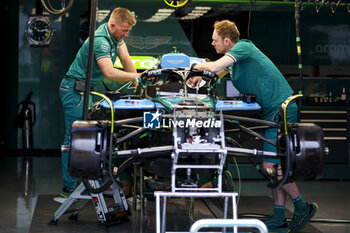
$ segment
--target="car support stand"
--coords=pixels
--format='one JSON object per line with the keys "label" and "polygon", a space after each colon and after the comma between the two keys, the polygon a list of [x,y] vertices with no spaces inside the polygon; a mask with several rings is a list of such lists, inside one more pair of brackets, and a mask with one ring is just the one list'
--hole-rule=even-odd
{"label": "car support stand", "polygon": [[[58,209],[54,212],[54,218],[48,223],[55,226],[63,214],[72,213],[69,219],[76,220],[79,213],[85,207],[89,200],[92,200],[97,216],[100,225],[107,225],[119,221],[128,216],[129,211],[127,202],[123,192],[114,184],[111,185],[112,193],[115,202],[111,205],[107,205],[103,193],[96,194],[88,192],[84,185],[82,181],[78,186],[73,192]],[[98,188],[100,186],[99,181],[95,180],[89,180],[90,185],[94,188]],[[75,203],[75,208],[70,208],[74,205]]]}

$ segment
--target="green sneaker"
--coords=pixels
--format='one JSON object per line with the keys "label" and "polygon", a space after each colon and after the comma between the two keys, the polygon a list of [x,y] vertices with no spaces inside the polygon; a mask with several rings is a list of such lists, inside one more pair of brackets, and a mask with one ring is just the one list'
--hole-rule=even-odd
{"label": "green sneaker", "polygon": [[294,215],[289,225],[290,228],[292,232],[297,232],[303,229],[315,214],[316,213],[318,209],[318,205],[315,203],[308,203],[308,208],[303,213],[299,214],[294,214]]}
{"label": "green sneaker", "polygon": [[263,223],[267,226],[269,233],[286,233],[290,232],[290,229],[286,221],[284,220],[285,221],[281,223],[277,222],[272,216]]}

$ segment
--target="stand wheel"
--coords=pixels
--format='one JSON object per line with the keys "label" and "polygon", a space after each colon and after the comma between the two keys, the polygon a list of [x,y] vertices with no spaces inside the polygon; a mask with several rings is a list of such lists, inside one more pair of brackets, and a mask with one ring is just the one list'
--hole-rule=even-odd
{"label": "stand wheel", "polygon": [[59,220],[60,219],[55,219],[57,220],[53,219],[47,224],[50,225],[57,225],[57,224]]}

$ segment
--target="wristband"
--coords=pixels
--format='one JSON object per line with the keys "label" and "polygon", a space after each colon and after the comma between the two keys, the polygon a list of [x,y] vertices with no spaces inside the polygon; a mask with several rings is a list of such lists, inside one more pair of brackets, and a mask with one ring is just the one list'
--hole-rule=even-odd
{"label": "wristband", "polygon": [[133,80],[137,83],[140,83],[141,81],[140,77],[137,77]]}

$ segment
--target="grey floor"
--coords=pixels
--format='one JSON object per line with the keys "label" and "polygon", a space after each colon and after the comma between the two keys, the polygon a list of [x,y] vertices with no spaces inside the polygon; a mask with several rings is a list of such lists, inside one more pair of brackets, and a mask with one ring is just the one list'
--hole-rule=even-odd
{"label": "grey floor", "polygon": [[[50,221],[51,211],[49,207],[51,197],[60,193],[61,185],[61,173],[60,158],[56,157],[35,157],[27,160],[21,157],[2,157],[0,165],[0,181],[2,186],[0,189],[1,204],[0,209],[0,233],[15,233],[40,232],[31,225],[33,221],[37,224],[42,222],[42,228],[47,227],[45,223]],[[350,220],[350,181],[324,181],[305,182],[299,182],[298,185],[304,199],[317,202],[319,206],[319,210],[310,226],[301,232],[317,232],[332,233],[350,232],[350,223],[332,223],[332,221],[339,220]],[[238,208],[240,213],[247,212],[258,214],[269,214],[272,209],[272,205],[266,204],[263,211],[258,208],[254,208],[255,203],[259,207],[259,200],[271,200],[271,192],[266,186],[265,181],[257,181],[243,180],[241,184],[241,190],[240,195],[242,198]],[[129,223],[133,226],[139,226],[141,221],[147,221],[140,217],[136,210],[132,216]],[[148,223],[154,218],[154,202],[149,202],[147,208],[150,211],[146,215]],[[205,206],[198,205],[199,211],[203,216],[207,216],[209,212]],[[121,226],[115,226],[106,232],[120,232]],[[143,230],[142,227],[132,232],[155,232],[150,228]],[[61,228],[61,232],[78,232],[69,227]],[[292,203],[289,200],[287,204],[287,209],[290,214],[293,209]],[[178,219],[184,219],[188,217],[186,212],[180,217],[178,213],[174,217]],[[91,217],[93,219],[87,219],[86,224],[94,223],[98,219]],[[186,206],[188,203],[175,203],[176,206]],[[85,223],[82,219],[80,223],[82,227]],[[37,219],[33,220],[34,211]],[[328,220],[324,222],[318,222],[322,220]],[[90,233],[86,229],[84,233]],[[86,216],[90,218],[88,214]]]}

